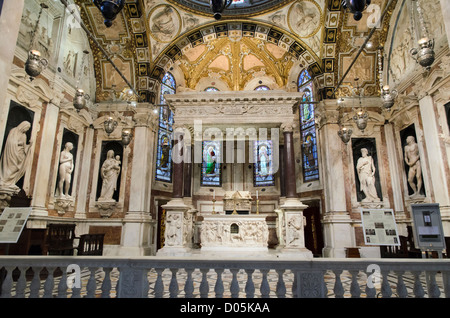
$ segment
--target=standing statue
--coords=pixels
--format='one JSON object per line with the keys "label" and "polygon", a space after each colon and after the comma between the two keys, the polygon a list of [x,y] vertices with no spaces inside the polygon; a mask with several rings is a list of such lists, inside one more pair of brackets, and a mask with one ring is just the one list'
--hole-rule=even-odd
{"label": "standing statue", "polygon": [[379,202],[380,200],[378,197],[377,192],[375,186],[375,171],[376,171],[373,159],[372,157],[368,155],[368,150],[365,148],[361,148],[361,154],[362,156],[358,159],[357,164],[357,172],[360,183],[360,190],[365,194],[365,198],[361,202]]}
{"label": "standing statue", "polygon": [[64,149],[61,153],[60,157],[59,176],[59,186],[58,184],[59,196],[62,198],[67,198],[71,195],[68,194],[71,182],[71,177],[74,167],[73,156],[71,152],[73,148],[73,144],[71,142],[67,142]]}
{"label": "standing statue", "polygon": [[98,201],[115,201],[112,197],[116,189],[117,182],[120,171],[120,160],[114,157],[114,151],[110,149],[107,153],[107,158],[103,163],[101,168],[102,186],[101,193]]}
{"label": "standing statue", "polygon": [[27,121],[23,121],[16,127],[11,129],[8,135],[5,145],[2,157],[0,161],[0,188],[12,190],[18,192],[19,188],[15,185],[23,177],[32,157],[30,150],[32,143],[27,144],[27,139],[26,132],[31,128],[31,124]]}
{"label": "standing statue", "polygon": [[[420,158],[418,146],[415,140],[414,136],[408,136],[406,139],[407,144],[404,148],[404,156],[406,164],[409,166],[408,177],[408,182],[413,191],[412,197],[420,195],[421,190],[422,186],[422,176]],[[414,178],[416,178],[417,183],[414,182]]]}

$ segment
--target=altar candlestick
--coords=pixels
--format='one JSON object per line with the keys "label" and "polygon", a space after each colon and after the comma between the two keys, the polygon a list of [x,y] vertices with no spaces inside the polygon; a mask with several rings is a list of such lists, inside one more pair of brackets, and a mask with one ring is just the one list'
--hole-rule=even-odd
{"label": "altar candlestick", "polygon": [[258,201],[258,191],[256,191],[256,198]]}

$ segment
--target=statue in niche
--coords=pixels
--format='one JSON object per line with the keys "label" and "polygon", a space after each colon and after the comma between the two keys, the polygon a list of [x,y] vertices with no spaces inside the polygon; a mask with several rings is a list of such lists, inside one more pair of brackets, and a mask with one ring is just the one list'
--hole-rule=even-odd
{"label": "statue in niche", "polygon": [[415,197],[419,196],[422,188],[422,176],[420,158],[418,146],[415,140],[414,136],[408,136],[406,139],[407,144],[404,148],[404,159],[406,163],[409,167],[408,176],[408,182],[410,186],[413,190],[411,197]]}
{"label": "statue in niche", "polygon": [[27,139],[26,132],[31,128],[31,124],[27,121],[23,121],[16,127],[11,129],[8,135],[5,145],[2,157],[0,161],[0,188],[13,190],[18,192],[20,190],[15,184],[21,179],[25,172],[31,158],[31,154],[30,150],[32,143],[27,144]]}
{"label": "statue in niche", "polygon": [[369,157],[367,148],[361,148],[361,154],[362,156],[358,159],[357,164],[357,168],[356,166],[358,176],[360,183],[360,191],[364,192],[365,197],[361,202],[380,202],[376,189],[375,184],[375,171],[376,171],[373,158],[370,155]]}
{"label": "statue in niche", "polygon": [[73,145],[71,142],[67,142],[64,149],[61,153],[60,157],[59,176],[59,183],[58,187],[59,193],[60,198],[70,198],[69,191],[71,181],[71,177],[74,167],[73,154],[72,156],[71,150],[73,149]]}
{"label": "statue in niche", "polygon": [[116,189],[117,184],[118,176],[121,170],[120,165],[121,164],[119,156],[114,157],[114,151],[110,149],[107,153],[107,158],[103,163],[101,169],[102,184],[101,193],[98,201],[108,201],[110,202],[115,200],[112,197]]}

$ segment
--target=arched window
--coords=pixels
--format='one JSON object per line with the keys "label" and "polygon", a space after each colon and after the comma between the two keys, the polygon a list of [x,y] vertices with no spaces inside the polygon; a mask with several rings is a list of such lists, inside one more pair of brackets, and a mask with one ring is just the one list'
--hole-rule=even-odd
{"label": "arched window", "polygon": [[274,177],[272,164],[273,160],[273,154],[272,156],[273,149],[271,140],[267,140],[261,141],[257,140],[253,142],[253,146],[254,166],[254,187],[273,186],[275,185],[275,181]]}
{"label": "arched window", "polygon": [[204,91],[208,92],[212,92],[219,91],[219,89],[215,87],[207,87]]}
{"label": "arched window", "polygon": [[221,164],[220,164],[222,156],[221,153],[221,142],[217,141],[202,141],[202,152],[203,156],[201,174],[201,186],[215,186],[219,187],[222,186],[221,171]]}
{"label": "arched window", "polygon": [[157,181],[172,182],[172,139],[173,125],[174,121],[172,112],[166,104],[164,96],[166,94],[174,94],[176,91],[176,83],[172,74],[168,72],[164,75],[161,85],[160,96],[159,123],[157,147],[156,166],[155,178]]}
{"label": "arched window", "polygon": [[305,69],[300,74],[298,80],[298,91],[304,93],[299,111],[300,115],[300,127],[302,147],[302,155],[303,181],[306,182],[320,179],[319,178],[319,170],[316,133],[314,109],[314,98],[312,80],[310,73]]}
{"label": "arched window", "polygon": [[258,91],[266,91],[271,89],[267,86],[265,85],[261,85],[257,87],[253,90]]}
{"label": "arched window", "polygon": [[174,76],[169,72],[167,72],[164,76],[161,84],[160,97],[160,104],[166,104],[164,97],[165,94],[175,94],[176,90],[176,82]]}

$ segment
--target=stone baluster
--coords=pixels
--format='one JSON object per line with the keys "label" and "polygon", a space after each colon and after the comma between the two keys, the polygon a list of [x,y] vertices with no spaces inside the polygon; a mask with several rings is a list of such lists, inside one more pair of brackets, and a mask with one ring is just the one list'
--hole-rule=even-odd
{"label": "stone baluster", "polygon": [[239,284],[237,278],[237,274],[239,271],[239,269],[230,269],[230,270],[232,274],[232,279],[230,287],[231,298],[238,298],[239,296],[239,290],[240,292]]}
{"label": "stone baluster", "polygon": [[252,278],[253,272],[256,270],[252,269],[246,269],[247,276],[247,280],[245,288],[246,296],[248,298],[254,298],[255,290],[255,288],[254,283]]}
{"label": "stone baluster", "polygon": [[392,294],[392,291],[389,283],[388,278],[389,271],[384,270],[380,272],[382,276],[381,293],[383,298],[391,298]]}
{"label": "stone baluster", "polygon": [[5,267],[6,273],[7,271],[6,276],[1,287],[1,292],[2,290],[1,297],[4,298],[11,298],[11,292],[13,284],[13,282],[12,273],[15,267]]}
{"label": "stone baluster", "polygon": [[104,272],[104,276],[105,274],[101,288],[102,292],[101,294],[101,298],[110,298],[110,292],[112,287],[111,283],[110,274],[112,270],[112,268],[105,267],[103,268]]}
{"label": "stone baluster", "polygon": [[268,298],[270,294],[270,287],[267,279],[267,275],[269,271],[270,270],[264,269],[261,270],[262,276],[262,280],[260,288],[261,296],[261,298]]}
{"label": "stone baluster", "polygon": [[210,269],[206,269],[202,268],[200,270],[202,274],[202,280],[200,286],[200,297],[203,298],[208,298],[209,290],[209,284],[207,280],[207,274],[209,270]]}
{"label": "stone baluster", "polygon": [[177,278],[177,273],[178,269],[176,268],[171,268],[170,270],[172,273],[171,282],[170,280],[169,289],[170,298],[177,298],[179,290],[179,288]]}
{"label": "stone baluster", "polygon": [[439,298],[440,296],[440,291],[438,286],[436,282],[436,272],[426,272],[427,281],[427,285],[429,298]]}
{"label": "stone baluster", "polygon": [[95,267],[91,267],[89,268],[90,274],[90,278],[89,276],[88,282],[86,288],[87,291],[86,298],[93,298],[95,297],[96,287],[95,273],[96,269]]}
{"label": "stone baluster", "polygon": [[335,282],[333,290],[336,298],[343,298],[344,296],[344,290],[341,279],[342,270],[334,270],[333,272],[335,276]]}
{"label": "stone baluster", "polygon": [[368,298],[375,298],[376,296],[377,291],[374,285],[372,288],[368,286],[370,285],[368,284],[367,284],[365,290],[367,299]]}
{"label": "stone baluster", "polygon": [[353,298],[360,298],[361,291],[358,282],[358,278],[359,270],[351,270],[349,271],[352,277],[350,291],[352,299]]}
{"label": "stone baluster", "polygon": [[165,270],[162,268],[156,268],[157,278],[155,282],[154,291],[156,299],[157,298],[162,298],[164,293],[164,285],[162,279],[162,272]]}
{"label": "stone baluster", "polygon": [[18,298],[23,298],[25,297],[26,279],[26,272],[27,268],[25,267],[19,267],[20,275],[16,284],[16,293],[15,297]]}
{"label": "stone baluster", "polygon": [[414,272],[412,272],[414,276],[414,283],[413,292],[415,297],[418,298],[423,298],[425,294],[420,278],[421,271],[416,271]]}
{"label": "stone baluster", "polygon": [[67,280],[67,273],[63,268],[62,270],[62,275],[59,282],[58,287],[57,299],[58,298],[67,298],[67,287],[68,289]]}
{"label": "stone baluster", "polygon": [[296,272],[294,272],[294,278],[292,288],[292,293],[294,298],[298,298],[298,291],[297,287],[298,281],[298,273]]}
{"label": "stone baluster", "polygon": [[450,272],[448,271],[442,273],[443,277],[443,281],[444,293],[446,298],[450,298]]}
{"label": "stone baluster", "polygon": [[408,294],[405,283],[404,284],[403,276],[404,272],[402,271],[396,271],[397,279],[396,294],[397,292],[398,297],[402,298],[406,298],[408,295]]}
{"label": "stone baluster", "polygon": [[42,267],[33,267],[32,269],[34,274],[30,286],[30,298],[39,298],[40,282],[40,273],[42,269]]}
{"label": "stone baluster", "polygon": [[44,298],[52,298],[53,296],[54,280],[54,276],[53,276],[55,268],[53,267],[47,267],[48,275],[46,280],[44,284]]}
{"label": "stone baluster", "polygon": [[278,279],[276,287],[276,294],[278,298],[285,298],[286,294],[286,288],[283,275],[284,274],[284,270],[282,269],[277,269],[276,271],[278,275]]}
{"label": "stone baluster", "polygon": [[217,277],[214,290],[215,292],[216,298],[222,298],[223,296],[224,291],[224,287],[222,278],[222,274],[224,270],[225,269],[216,269]]}
{"label": "stone baluster", "polygon": [[194,286],[192,276],[194,269],[186,269],[187,275],[187,277],[184,288],[185,294],[185,298],[193,298]]}

